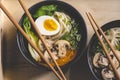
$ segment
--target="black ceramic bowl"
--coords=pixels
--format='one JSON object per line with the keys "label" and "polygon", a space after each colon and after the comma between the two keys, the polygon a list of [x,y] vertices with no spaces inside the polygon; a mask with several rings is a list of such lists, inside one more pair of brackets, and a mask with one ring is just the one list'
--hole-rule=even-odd
{"label": "black ceramic bowl", "polygon": [[[81,39],[78,45],[78,48],[76,57],[69,63],[66,65],[76,62],[76,60],[78,60],[82,54],[86,46],[87,39],[87,35],[86,26],[84,21],[82,17],[77,10],[70,5],[64,2],[60,1],[53,1],[49,0],[51,1],[45,1],[38,3],[34,5],[30,8],[29,9],[30,13],[33,14],[37,11],[39,7],[52,4],[57,5],[59,8],[60,9],[65,13],[71,17],[73,19],[75,19],[76,23],[79,23],[79,32],[81,35]],[[17,35],[17,40],[19,48],[22,54],[25,58],[26,59],[31,63],[36,66],[39,67],[44,67],[40,65],[39,66],[38,62],[35,61],[31,56],[28,50],[27,46],[28,42],[27,41],[18,30]],[[26,15],[24,14],[21,19],[19,23],[22,27],[23,19],[24,19]]]}
{"label": "black ceramic bowl", "polygon": [[[95,52],[94,52],[96,48],[98,41],[97,36],[94,34],[90,41],[87,52],[88,63],[92,73],[97,80],[103,80],[103,79],[101,75],[101,70],[95,67],[94,68],[93,62],[93,58],[95,54]],[[115,20],[117,21],[113,21],[106,24],[102,26],[102,30],[105,31],[111,28],[119,27],[120,29],[120,20]]]}

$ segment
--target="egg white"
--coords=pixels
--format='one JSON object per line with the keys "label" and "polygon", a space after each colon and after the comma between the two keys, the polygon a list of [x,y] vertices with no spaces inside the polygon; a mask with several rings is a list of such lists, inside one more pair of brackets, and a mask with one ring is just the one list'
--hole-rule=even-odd
{"label": "egg white", "polygon": [[[35,24],[36,24],[38,29],[42,35],[46,35],[51,36],[57,34],[60,30],[60,25],[56,19],[50,16],[45,15],[40,17],[39,17],[35,20]],[[48,19],[52,19],[57,25],[57,29],[53,31],[49,31],[44,28],[44,21]]]}

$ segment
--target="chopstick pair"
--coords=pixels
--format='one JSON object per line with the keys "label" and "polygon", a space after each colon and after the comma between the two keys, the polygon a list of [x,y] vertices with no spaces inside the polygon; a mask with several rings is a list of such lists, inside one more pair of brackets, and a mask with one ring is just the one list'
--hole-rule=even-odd
{"label": "chopstick pair", "polygon": [[53,57],[50,50],[47,46],[44,39],[43,38],[41,34],[38,30],[35,23],[28,10],[24,4],[22,0],[19,0],[19,2],[27,15],[29,19],[37,33],[38,33],[39,37],[45,46],[49,54],[57,68],[59,72],[59,74],[54,67],[50,64],[44,56],[43,54],[37,46],[33,43],[29,37],[24,31],[22,28],[13,17],[5,7],[2,3],[1,1],[0,3],[0,7],[12,22],[16,27],[22,34],[27,40],[30,44],[36,51],[37,53],[38,51],[38,53],[41,57],[51,69],[58,78],[60,80],[67,80],[61,69]]}
{"label": "chopstick pair", "polygon": [[38,35],[45,47],[49,55],[52,59],[59,72],[63,78],[65,80],[66,80],[66,78],[61,69],[54,58],[50,50],[47,46],[45,41],[41,34],[38,30],[36,25],[31,15],[25,5],[23,1],[22,0],[18,0],[23,9],[27,15],[34,28]]}
{"label": "chopstick pair", "polygon": [[[120,80],[120,76],[117,70],[114,65],[109,53],[108,53],[108,50],[106,48],[105,44],[104,44],[104,42],[102,41],[99,32],[103,35],[103,37],[106,41],[114,55],[115,55],[116,58],[120,64],[120,59],[112,46],[111,46],[110,41],[107,38],[102,30],[98,25],[93,17],[91,14],[91,13],[88,12],[88,13],[86,12],[86,14],[90,22],[90,23],[92,25],[92,27],[95,32],[96,35],[97,35],[98,39],[100,42],[105,52],[105,53],[114,71],[114,72],[116,76]],[[98,28],[98,31],[95,29],[96,26]],[[100,31],[98,32],[98,31]]]}

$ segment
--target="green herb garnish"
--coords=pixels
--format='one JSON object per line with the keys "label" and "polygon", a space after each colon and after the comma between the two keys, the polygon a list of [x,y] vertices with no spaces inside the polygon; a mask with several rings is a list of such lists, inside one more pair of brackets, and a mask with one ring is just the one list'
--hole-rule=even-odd
{"label": "green herb garnish", "polygon": [[44,15],[49,15],[49,16],[53,15],[56,10],[57,12],[57,5],[48,5],[40,7],[37,11],[33,16],[35,18],[37,18]]}
{"label": "green herb garnish", "polygon": [[66,34],[60,39],[64,39],[68,41],[69,41],[73,49],[75,49],[77,46],[81,38],[80,32],[79,34],[78,32],[79,28],[78,30],[78,24],[74,23],[72,23],[72,28],[70,32],[66,32]]}

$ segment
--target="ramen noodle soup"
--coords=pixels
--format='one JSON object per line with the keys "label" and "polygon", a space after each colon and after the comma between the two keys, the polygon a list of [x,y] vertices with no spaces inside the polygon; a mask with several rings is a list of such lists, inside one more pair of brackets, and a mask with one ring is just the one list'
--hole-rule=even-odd
{"label": "ramen noodle soup", "polygon": [[[68,15],[61,10],[58,9],[57,5],[45,5],[47,6],[43,6],[38,9],[35,14],[32,15],[34,19],[38,29],[42,35],[43,38],[45,39],[47,46],[50,50],[51,51],[54,58],[57,62],[59,66],[62,66],[68,63],[74,59],[76,55],[77,46],[81,39],[81,36],[79,32],[78,34],[78,23],[76,23],[74,19],[73,19]],[[29,36],[30,38],[41,51],[46,59],[54,66],[53,62],[46,49],[42,42],[39,38],[38,36],[32,27],[32,26],[28,18],[26,17],[25,16],[23,23],[23,27],[25,31]],[[28,42],[28,49],[33,59],[35,60],[40,64],[46,66],[45,62],[44,62],[38,54],[32,47]]]}
{"label": "ramen noodle soup", "polygon": [[[98,41],[97,46],[95,50],[95,54],[93,58],[93,64],[95,68],[101,72],[101,75],[104,80],[117,80],[114,73],[112,68],[108,60],[106,55],[105,54],[104,50],[102,48],[100,43]],[[106,31],[105,32],[106,36],[110,42],[112,46],[115,50],[117,54],[119,57],[120,59],[120,28],[118,27],[114,28],[112,28]],[[108,50],[114,65],[117,70],[120,76],[120,64],[117,60],[115,56],[111,50],[105,42],[106,47],[107,45],[107,50]],[[104,41],[103,37],[101,35],[101,37],[103,40]]]}

